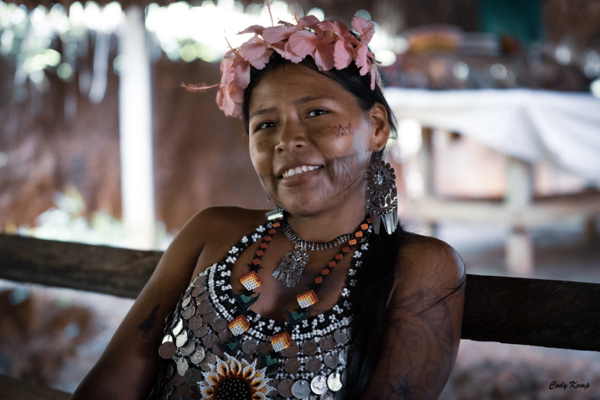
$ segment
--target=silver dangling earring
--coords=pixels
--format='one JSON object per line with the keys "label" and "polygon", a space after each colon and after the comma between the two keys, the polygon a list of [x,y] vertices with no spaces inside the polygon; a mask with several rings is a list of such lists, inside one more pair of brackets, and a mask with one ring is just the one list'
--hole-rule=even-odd
{"label": "silver dangling earring", "polygon": [[397,191],[395,180],[395,172],[391,165],[381,159],[383,151],[381,150],[376,152],[372,153],[369,166],[366,173],[367,187],[367,207],[372,221],[375,234],[379,234],[381,221],[388,234],[392,234],[395,230],[398,224],[398,215],[397,208],[398,204]]}
{"label": "silver dangling earring", "polygon": [[271,199],[270,195],[267,195],[267,202],[270,202],[271,200]]}

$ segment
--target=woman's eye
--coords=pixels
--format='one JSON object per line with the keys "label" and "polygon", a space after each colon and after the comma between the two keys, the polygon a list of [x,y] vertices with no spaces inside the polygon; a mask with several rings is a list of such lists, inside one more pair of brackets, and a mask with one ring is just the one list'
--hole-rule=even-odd
{"label": "woman's eye", "polygon": [[276,125],[272,122],[265,122],[259,124],[255,127],[254,131],[258,131],[262,129],[270,128],[275,126]]}
{"label": "woman's eye", "polygon": [[322,115],[327,113],[327,111],[326,110],[318,109],[317,110],[313,110],[308,113],[308,117],[314,117]]}

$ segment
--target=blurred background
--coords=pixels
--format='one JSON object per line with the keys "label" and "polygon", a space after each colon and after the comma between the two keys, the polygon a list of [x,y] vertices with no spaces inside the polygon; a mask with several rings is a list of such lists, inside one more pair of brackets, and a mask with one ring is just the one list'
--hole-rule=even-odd
{"label": "blurred background", "polygon": [[[376,34],[371,45],[378,62],[387,97],[400,122],[397,138],[388,144],[386,157],[396,168],[401,220],[407,229],[445,239],[463,255],[469,273],[529,277],[600,283],[600,241],[597,227],[600,201],[600,3],[594,0],[351,0],[304,0],[292,3],[272,2],[273,19],[286,21],[307,14],[349,22],[357,14],[376,21]],[[219,83],[219,62],[224,52],[249,38],[235,33],[252,24],[271,25],[271,18],[261,2],[224,0],[185,2],[126,0],[119,2],[0,1],[0,233],[141,249],[164,249],[183,224],[200,209],[217,205],[270,208],[251,164],[242,122],[224,117],[214,102],[215,93],[189,94],[180,83]],[[70,392],[92,366],[133,301],[91,293],[0,281],[0,373]],[[600,399],[600,357],[590,352],[463,341],[454,371],[442,399]],[[590,383],[591,389],[574,391],[549,390],[552,381]]]}

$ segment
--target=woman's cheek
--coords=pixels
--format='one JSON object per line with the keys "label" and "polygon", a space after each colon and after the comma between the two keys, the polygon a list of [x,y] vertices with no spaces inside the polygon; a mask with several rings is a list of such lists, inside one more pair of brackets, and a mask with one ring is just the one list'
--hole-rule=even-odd
{"label": "woman's cheek", "polygon": [[350,124],[346,124],[338,123],[339,124],[334,124],[329,127],[329,130],[330,134],[338,138],[347,137],[353,137],[354,135],[354,129]]}
{"label": "woman's cheek", "polygon": [[271,174],[271,152],[268,145],[266,141],[256,141],[251,143],[250,148],[250,152],[251,160],[257,173],[261,176],[267,175]]}

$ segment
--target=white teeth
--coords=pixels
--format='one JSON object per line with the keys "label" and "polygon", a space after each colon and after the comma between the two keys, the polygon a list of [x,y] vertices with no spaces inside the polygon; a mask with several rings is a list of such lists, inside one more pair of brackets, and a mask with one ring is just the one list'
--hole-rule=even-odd
{"label": "white teeth", "polygon": [[312,171],[321,168],[318,166],[301,166],[289,170],[283,173],[282,177],[284,178],[288,178],[306,172]]}

